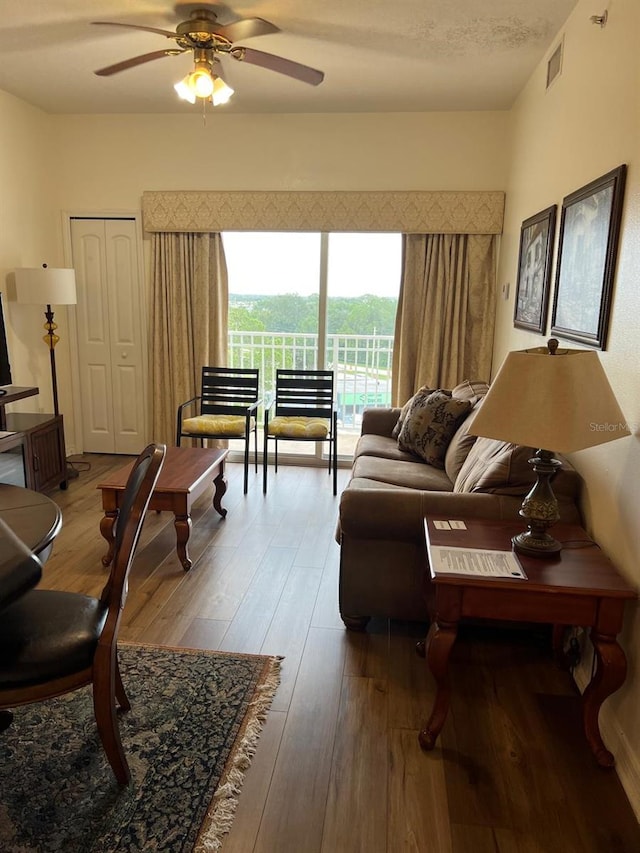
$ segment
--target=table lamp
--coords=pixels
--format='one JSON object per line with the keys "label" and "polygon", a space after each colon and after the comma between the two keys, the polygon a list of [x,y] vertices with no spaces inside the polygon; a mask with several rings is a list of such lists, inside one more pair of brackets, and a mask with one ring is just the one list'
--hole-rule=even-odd
{"label": "table lamp", "polygon": [[553,556],[561,550],[561,544],[546,531],[560,518],[558,503],[551,487],[552,476],[561,468],[561,462],[553,457],[550,447],[559,453],[570,453],[631,435],[596,352],[576,349],[558,349],[558,340],[551,338],[547,346],[512,352],[507,356],[469,427],[469,433],[538,449],[530,462],[538,479],[524,500],[519,513],[527,522],[527,529],[513,537],[512,542],[516,552],[539,557]]}
{"label": "table lamp", "polygon": [[57,326],[54,322],[54,313],[51,305],[68,305],[77,303],[74,269],[55,269],[43,264],[41,268],[15,269],[16,296],[18,303],[46,305],[44,326],[46,333],[42,339],[49,346],[54,409],[54,414],[59,416],[59,411],[55,354],[55,347],[60,338],[55,333]]}

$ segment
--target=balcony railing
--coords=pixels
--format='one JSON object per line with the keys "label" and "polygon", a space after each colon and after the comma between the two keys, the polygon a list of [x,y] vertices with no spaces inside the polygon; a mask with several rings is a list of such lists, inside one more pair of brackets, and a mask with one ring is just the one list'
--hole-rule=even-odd
{"label": "balcony railing", "polygon": [[[341,434],[359,434],[362,412],[366,407],[391,405],[391,374],[393,347],[393,335],[327,335],[327,356],[325,368],[334,371],[337,403]],[[228,336],[229,367],[258,368],[260,372],[261,395],[265,400],[275,387],[275,369],[316,369],[318,365],[318,334],[306,334],[251,332],[232,331]]]}

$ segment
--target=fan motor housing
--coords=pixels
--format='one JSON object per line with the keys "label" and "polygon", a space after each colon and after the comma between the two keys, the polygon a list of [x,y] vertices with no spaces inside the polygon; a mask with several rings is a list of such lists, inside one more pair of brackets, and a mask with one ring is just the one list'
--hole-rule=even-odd
{"label": "fan motor housing", "polygon": [[217,17],[215,13],[206,9],[197,9],[192,12],[189,20],[178,25],[176,29],[178,44],[185,48],[208,48],[228,50],[232,44],[229,40],[216,31],[216,23]]}

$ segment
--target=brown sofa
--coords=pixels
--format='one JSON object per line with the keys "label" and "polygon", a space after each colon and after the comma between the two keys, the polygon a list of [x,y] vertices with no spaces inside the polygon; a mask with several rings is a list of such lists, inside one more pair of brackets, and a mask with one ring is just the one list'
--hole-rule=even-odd
{"label": "brown sofa", "polygon": [[[348,629],[363,630],[371,616],[421,621],[428,619],[422,591],[423,579],[428,568],[423,527],[425,514],[444,515],[452,519],[469,517],[517,518],[522,500],[533,484],[535,477],[528,462],[533,450],[486,439],[476,439],[467,433],[470,414],[463,418],[447,446],[443,469],[428,464],[413,453],[399,448],[394,432],[401,410],[396,408],[365,409],[360,437],[356,446],[351,478],[341,497],[336,538],[340,546],[339,606],[342,619]],[[580,479],[565,459],[553,485],[563,522],[580,521],[578,506]],[[471,397],[473,407],[481,403],[481,393]]]}

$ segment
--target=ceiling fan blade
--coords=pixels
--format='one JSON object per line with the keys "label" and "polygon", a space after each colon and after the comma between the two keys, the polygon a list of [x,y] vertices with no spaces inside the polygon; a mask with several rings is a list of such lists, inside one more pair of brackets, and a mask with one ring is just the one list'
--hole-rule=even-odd
{"label": "ceiling fan blade", "polygon": [[314,86],[320,85],[324,78],[324,73],[308,66],[271,54],[244,47],[233,47],[230,52],[235,59],[275,71]]}
{"label": "ceiling fan blade", "polygon": [[248,18],[223,26],[216,26],[216,32],[217,32],[232,43],[254,37],[276,33],[281,31],[279,27],[261,18]]}
{"label": "ceiling fan blade", "polygon": [[91,21],[91,25],[99,25],[123,27],[128,28],[146,31],[165,36],[168,38],[176,38],[176,32],[161,29],[142,25],[138,25],[119,22],[97,21]]}
{"label": "ceiling fan blade", "polygon": [[109,76],[130,68],[167,56],[177,55],[186,52],[179,49],[165,49],[141,55],[106,67],[93,72],[99,76]]}

